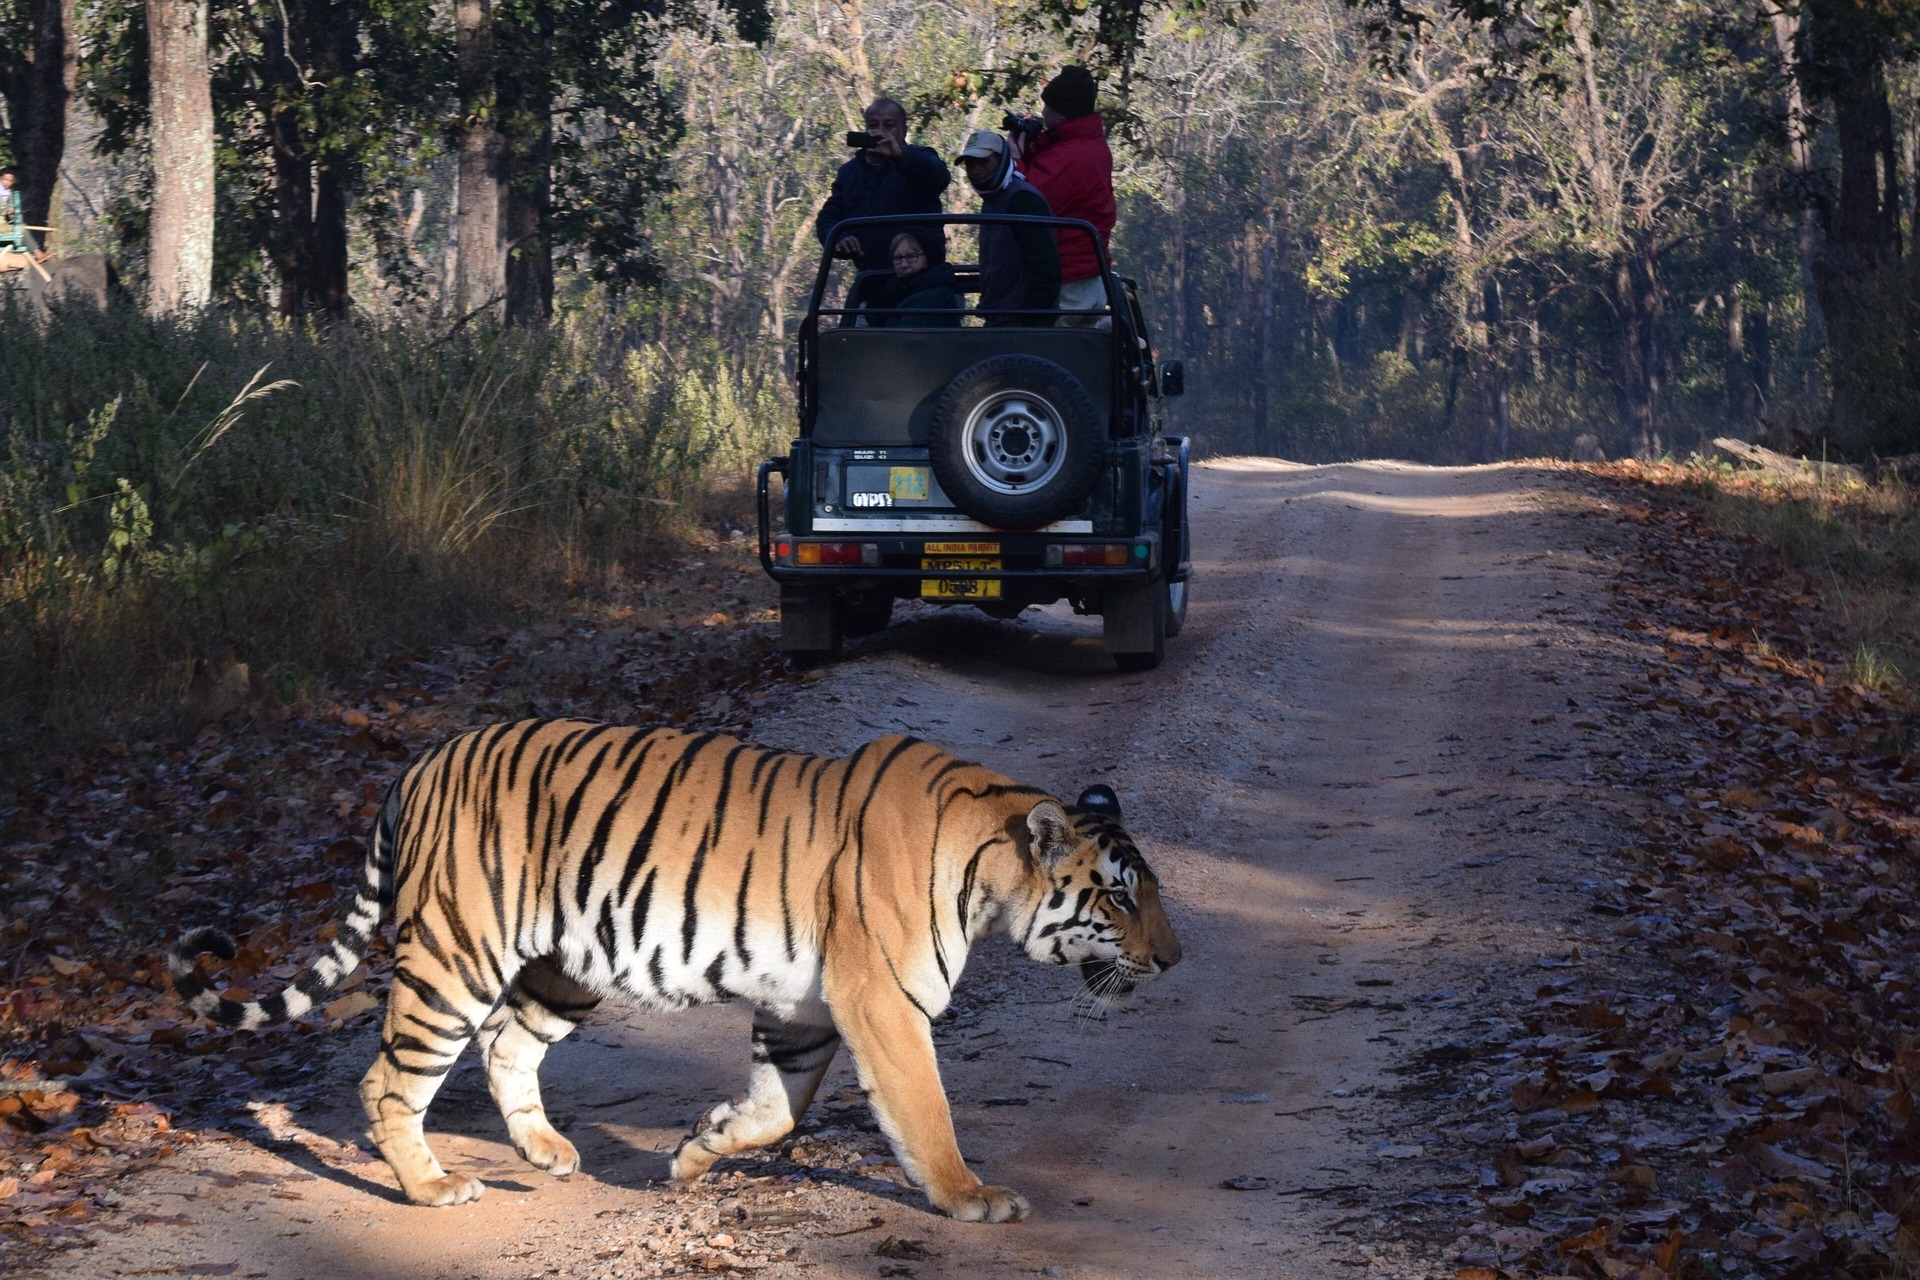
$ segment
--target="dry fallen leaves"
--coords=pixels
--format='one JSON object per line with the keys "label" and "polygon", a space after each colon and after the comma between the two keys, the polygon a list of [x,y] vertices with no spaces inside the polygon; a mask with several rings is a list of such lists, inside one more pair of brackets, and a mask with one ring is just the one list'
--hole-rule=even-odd
{"label": "dry fallen leaves", "polygon": [[205,962],[232,995],[275,991],[330,941],[358,870],[368,823],[388,785],[418,750],[470,725],[529,715],[572,715],[645,726],[674,723],[743,734],[787,673],[764,608],[772,590],[742,549],[711,548],[614,601],[574,600],[566,611],[436,652],[394,655],[339,692],[336,706],[304,718],[215,721],[182,739],[103,743],[82,758],[44,761],[0,807],[0,1150],[0,1270],[30,1251],[73,1242],[108,1202],[113,1182],[193,1141],[199,1131],[243,1121],[263,1079],[282,1095],[301,1089],[321,1065],[307,1037],[377,1007],[387,959],[379,941],[363,969],[315,1017],[265,1033],[237,1035],[193,1021],[169,991],[162,954],[184,925],[216,923],[244,943],[231,963]]}
{"label": "dry fallen leaves", "polygon": [[1620,806],[1642,835],[1588,885],[1593,913],[1614,922],[1623,959],[1538,986],[1512,1017],[1483,1019],[1486,1032],[1425,1074],[1472,1110],[1440,1135],[1479,1154],[1482,1247],[1462,1251],[1459,1280],[1514,1276],[1774,1276],[1825,1280],[1909,1273],[1920,1237],[1920,1011],[1915,992],[1920,916],[1914,873],[1920,845],[1913,705],[1842,680],[1845,663],[1817,589],[1757,542],[1713,527],[1670,475],[1602,470],[1630,546],[1620,565],[1612,632],[1645,657],[1645,671],[1627,683],[1611,717],[1627,731],[1611,781],[1646,798]]}

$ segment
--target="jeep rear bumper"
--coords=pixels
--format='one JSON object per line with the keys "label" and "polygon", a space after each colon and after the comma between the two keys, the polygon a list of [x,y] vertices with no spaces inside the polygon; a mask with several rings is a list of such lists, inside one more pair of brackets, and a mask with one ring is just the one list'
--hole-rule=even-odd
{"label": "jeep rear bumper", "polygon": [[988,581],[1007,583],[1057,584],[1058,597],[1092,593],[1114,586],[1140,585],[1167,574],[1158,532],[1122,537],[1059,530],[998,530],[936,516],[920,520],[900,518],[899,511],[876,512],[870,530],[856,517],[837,520],[835,530],[804,535],[776,534],[771,530],[770,475],[787,473],[786,457],[762,462],[757,477],[759,553],[765,572],[782,585],[906,586],[915,580]]}

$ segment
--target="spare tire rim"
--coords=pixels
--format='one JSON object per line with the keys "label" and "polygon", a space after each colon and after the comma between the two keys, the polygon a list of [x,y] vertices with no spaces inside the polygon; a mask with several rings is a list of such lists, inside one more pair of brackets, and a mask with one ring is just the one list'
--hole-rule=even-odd
{"label": "spare tire rim", "polygon": [[984,399],[968,416],[963,434],[965,462],[972,476],[991,491],[1008,495],[1027,494],[1043,487],[1060,472],[1066,461],[1066,431],[1061,413],[1048,400],[1027,390],[1002,391]]}

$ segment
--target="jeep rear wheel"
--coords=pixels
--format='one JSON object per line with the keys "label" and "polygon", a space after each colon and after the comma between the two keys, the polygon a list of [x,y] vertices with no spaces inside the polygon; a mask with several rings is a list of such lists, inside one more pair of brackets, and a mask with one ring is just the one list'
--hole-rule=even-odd
{"label": "jeep rear wheel", "polygon": [[1067,369],[1051,361],[1023,354],[1003,354],[978,362],[958,374],[941,393],[933,410],[928,443],[930,465],[942,488],[963,512],[994,527],[1020,529],[1042,527],[1076,511],[1092,491],[1104,459],[1098,411],[1085,386]]}
{"label": "jeep rear wheel", "polygon": [[1166,635],[1170,638],[1178,635],[1184,626],[1187,614],[1188,592],[1188,582],[1171,582],[1167,585],[1168,597],[1168,607],[1166,623]]}

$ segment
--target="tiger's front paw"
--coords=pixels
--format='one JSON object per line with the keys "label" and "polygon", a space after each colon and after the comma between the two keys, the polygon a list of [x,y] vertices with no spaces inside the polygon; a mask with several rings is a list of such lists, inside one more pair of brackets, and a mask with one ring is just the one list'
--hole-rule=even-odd
{"label": "tiger's front paw", "polygon": [[1008,1188],[981,1184],[959,1195],[935,1198],[934,1203],[942,1212],[959,1221],[998,1223],[1023,1220],[1030,1215],[1030,1205],[1024,1196]]}
{"label": "tiger's front paw", "polygon": [[579,1169],[579,1158],[577,1150],[571,1142],[549,1127],[543,1127],[515,1135],[516,1144],[522,1157],[535,1167],[543,1169],[555,1177],[567,1177]]}
{"label": "tiger's front paw", "polygon": [[413,1203],[425,1206],[438,1207],[461,1204],[479,1199],[484,1189],[484,1184],[469,1175],[443,1175],[406,1189],[407,1198]]}

